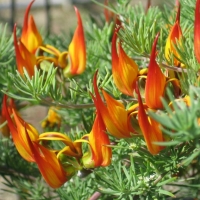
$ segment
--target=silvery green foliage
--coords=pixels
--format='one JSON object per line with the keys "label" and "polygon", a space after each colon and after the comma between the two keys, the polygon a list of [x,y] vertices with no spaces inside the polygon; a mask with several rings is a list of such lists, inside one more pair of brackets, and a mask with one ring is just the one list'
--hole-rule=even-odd
{"label": "silvery green foliage", "polygon": [[[24,198],[39,199],[86,200],[98,193],[100,200],[117,199],[169,199],[169,197],[187,197],[199,198],[200,165],[199,158],[200,153],[199,146],[200,132],[198,120],[200,116],[200,94],[199,83],[195,82],[200,69],[193,53],[193,27],[195,0],[189,1],[181,0],[181,25],[183,32],[183,46],[176,47],[181,56],[181,61],[187,67],[183,70],[172,66],[173,60],[167,61],[164,56],[164,50],[166,39],[169,33],[168,25],[173,25],[177,13],[170,7],[152,7],[147,12],[140,6],[132,7],[128,1],[118,0],[116,5],[108,4],[109,9],[119,15],[124,28],[120,30],[119,37],[123,42],[123,47],[128,55],[135,59],[140,68],[148,65],[152,44],[156,34],[160,31],[160,37],[158,43],[158,62],[162,68],[169,67],[183,73],[178,75],[181,80],[181,88],[183,92],[191,96],[191,106],[187,106],[184,102],[175,100],[173,94],[168,91],[168,99],[163,99],[164,110],[155,112],[149,112],[149,116],[153,117],[161,124],[167,142],[160,144],[166,147],[159,154],[154,156],[149,153],[142,137],[134,137],[130,139],[118,140],[110,136],[113,152],[112,164],[108,167],[89,170],[83,169],[60,189],[52,191],[38,178],[34,185],[24,173],[28,169],[37,177],[38,173],[34,165],[29,165],[24,161],[15,162],[19,157],[11,142],[7,143],[0,139],[1,155],[1,163],[7,163],[1,167],[0,175],[9,175],[12,181],[5,179],[7,185],[14,188],[16,192]],[[111,70],[111,45],[114,23],[105,23],[103,17],[98,21],[92,18],[86,25],[87,65],[86,70],[82,75],[71,78],[66,78],[62,76],[61,70],[49,65],[40,70],[36,69],[33,77],[28,76],[25,69],[23,78],[16,70],[16,65],[13,59],[14,55],[11,34],[6,35],[6,28],[0,27],[0,81],[2,92],[17,100],[29,102],[30,105],[41,104],[47,106],[59,106],[59,112],[63,120],[59,131],[65,133],[74,140],[80,138],[86,133],[90,132],[94,117],[94,105],[91,98],[93,91],[92,79],[95,71],[99,70],[98,83],[99,88],[103,88],[115,98],[122,101],[127,107],[132,105],[133,101],[119,92],[113,82]],[[62,40],[67,37],[57,37],[53,35],[45,40],[61,49],[65,47]],[[17,166],[12,170],[16,173],[5,174],[5,167]],[[20,178],[15,179],[20,168]],[[171,190],[170,184],[176,190]],[[71,40],[63,42],[69,44]],[[59,148],[57,143],[52,144]],[[52,195],[43,195],[47,193]]]}

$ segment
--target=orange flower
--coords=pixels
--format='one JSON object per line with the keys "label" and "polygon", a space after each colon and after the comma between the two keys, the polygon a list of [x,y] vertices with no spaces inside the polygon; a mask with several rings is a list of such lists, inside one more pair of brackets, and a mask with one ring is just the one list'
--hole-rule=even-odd
{"label": "orange flower", "polygon": [[26,132],[27,141],[30,148],[33,153],[35,160],[42,175],[46,182],[53,188],[58,188],[62,185],[67,181],[67,174],[63,168],[57,157],[55,153],[47,149],[41,145],[35,142],[32,142],[30,136],[29,138],[29,134]]}
{"label": "orange flower", "polygon": [[26,160],[30,162],[35,162],[34,154],[33,154],[32,150],[29,145],[27,136],[27,132],[29,136],[31,140],[32,141],[37,141],[38,137],[38,133],[36,129],[32,126],[24,121],[23,119],[19,117],[14,108],[11,109],[14,118],[15,124],[13,121],[10,116],[10,114],[7,107],[7,97],[5,94],[3,101],[3,106],[5,109],[5,114],[12,137],[15,145],[20,155]]}
{"label": "orange flower", "polygon": [[34,66],[36,66],[36,58],[34,54],[30,53],[26,47],[21,41],[22,40],[17,40],[16,31],[16,24],[14,27],[14,43],[16,58],[17,67],[20,74],[22,75],[24,74],[23,69],[24,68],[25,68],[31,78],[34,74]]}
{"label": "orange flower", "polygon": [[78,25],[74,33],[73,39],[72,40],[69,46],[69,63],[67,67],[65,68],[64,72],[65,76],[78,75],[84,72],[86,65],[86,49],[85,40],[82,22],[80,14],[77,8],[75,7],[74,6],[78,21]]}
{"label": "orange flower", "polygon": [[60,150],[55,150],[56,152],[59,151],[59,153],[63,153],[69,156],[76,157],[80,157],[82,156],[82,152],[81,145],[77,142],[72,142],[70,138],[63,134],[58,132],[46,132],[39,135],[36,129],[32,126],[19,117],[12,105],[11,111],[14,117],[14,123],[12,120],[6,104],[7,99],[6,95],[3,100],[3,105],[5,108],[5,112],[6,120],[8,121],[8,125],[10,129],[15,145],[19,152],[21,156],[25,159],[30,162],[34,162],[34,157],[32,152],[28,143],[27,134],[32,142],[36,142],[38,143],[42,141],[60,141],[66,145],[67,146]]}
{"label": "orange flower", "polygon": [[200,0],[197,0],[196,3],[195,15],[194,28],[194,52],[197,60],[200,64]]}
{"label": "orange flower", "polygon": [[29,19],[29,12],[31,7],[34,2],[34,1],[35,0],[31,1],[27,8],[25,13],[23,27],[21,37],[21,41],[26,47],[30,53],[35,54],[38,48],[38,47],[42,45],[42,38],[39,32],[38,31],[33,18],[31,15]]}
{"label": "orange flower", "polygon": [[158,33],[153,44],[151,53],[150,60],[147,77],[145,89],[145,97],[146,103],[149,108],[158,109],[163,107],[162,105],[161,98],[164,94],[165,89],[166,79],[159,66],[156,62],[155,57],[156,59],[156,46],[159,35]]}
{"label": "orange flower", "polygon": [[72,142],[70,138],[66,135],[58,132],[47,132],[40,134],[38,141],[60,141],[66,145],[67,146],[60,150],[55,150],[58,151],[58,157],[62,154],[64,154],[71,157],[75,157],[80,158],[82,155],[82,151],[80,142],[76,141]]}
{"label": "orange flower", "polygon": [[112,41],[112,71],[114,82],[117,88],[124,94],[131,96],[133,96],[133,92],[137,78],[138,72],[138,67],[134,61],[129,57],[126,54],[123,49],[121,45],[121,42],[118,43],[118,54],[117,51],[116,44],[117,38],[117,34],[119,30],[119,27],[115,32]]}
{"label": "orange flower", "polygon": [[183,99],[183,100],[189,108],[190,105],[191,107],[191,100],[190,96],[186,95]]}
{"label": "orange flower", "polygon": [[170,54],[173,53],[175,57],[174,58],[174,65],[176,66],[180,66],[181,63],[180,62],[177,58],[180,58],[180,56],[176,50],[175,47],[176,44],[177,46],[177,42],[180,42],[182,37],[182,33],[180,25],[180,5],[179,5],[175,23],[172,27],[170,31],[169,35],[166,42],[165,51],[165,56],[168,61],[170,61]]}
{"label": "orange flower", "polygon": [[78,75],[84,72],[86,65],[86,49],[85,40],[82,22],[80,14],[77,8],[75,6],[75,10],[78,20],[78,25],[74,33],[74,35],[72,40],[69,46],[69,52],[65,51],[61,52],[57,49],[54,47],[50,45],[46,45],[40,46],[40,50],[41,50],[53,56],[50,57],[46,56],[38,56],[37,58],[37,62],[40,63],[44,60],[51,62],[53,62],[55,66],[61,67],[63,69],[64,76],[68,77],[71,76]]}
{"label": "orange flower", "polygon": [[86,168],[91,168],[103,166],[104,167],[110,165],[111,162],[112,152],[111,148],[105,145],[110,145],[110,141],[108,136],[106,133],[106,128],[102,119],[100,115],[98,114],[97,113],[91,132],[83,137],[88,137],[88,144],[89,142],[91,152],[87,152],[83,157],[82,159],[83,163]]}
{"label": "orange flower", "polygon": [[159,125],[159,123],[154,120],[146,115],[145,111],[140,94],[138,91],[138,101],[139,105],[138,112],[138,120],[140,128],[141,129],[144,136],[145,142],[146,140],[147,147],[150,153],[154,155],[160,152],[160,151],[165,147],[154,144],[154,142],[160,142],[164,141],[164,139],[161,131]]}
{"label": "orange flower", "polygon": [[52,150],[52,152],[56,153],[58,158],[62,165],[62,166],[66,172],[67,179],[69,180],[73,175],[77,173],[78,170],[82,169],[81,163],[80,160],[82,157],[82,142],[84,141],[80,140],[82,139],[73,141],[66,135],[58,132],[48,132],[40,134],[40,135],[38,140],[44,144],[44,145],[49,143],[45,143],[45,141],[55,141],[59,142],[59,141],[66,146],[61,149]]}
{"label": "orange flower", "polygon": [[43,128],[47,127],[51,127],[51,128],[56,126],[59,127],[60,127],[61,123],[61,116],[55,111],[59,109],[55,107],[50,107],[48,113],[47,117],[45,117],[47,118],[43,120],[41,125]]}
{"label": "orange flower", "polygon": [[53,55],[53,57],[46,56],[42,55],[37,57],[37,63],[41,63],[44,59],[45,60],[51,63],[54,63],[55,66],[57,67],[57,66],[63,69],[68,65],[67,56],[68,58],[68,53],[67,51],[61,52],[59,50],[52,46],[47,44],[47,45],[40,46],[40,50],[41,50],[49,54]]}
{"label": "orange flower", "polygon": [[126,110],[125,109],[123,104],[114,99],[108,94],[103,90],[102,90],[104,97],[106,101],[106,105],[104,104],[98,91],[97,84],[97,73],[96,73],[93,80],[94,89],[96,97],[93,97],[93,102],[94,100],[95,105],[101,116],[107,129],[110,134],[117,138],[126,138],[131,137],[131,132],[133,133],[135,132],[132,128],[129,121],[128,111]]}

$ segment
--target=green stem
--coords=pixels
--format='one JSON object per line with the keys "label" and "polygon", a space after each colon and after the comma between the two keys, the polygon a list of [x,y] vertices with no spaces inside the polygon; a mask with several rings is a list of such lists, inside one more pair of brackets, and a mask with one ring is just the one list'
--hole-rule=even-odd
{"label": "green stem", "polygon": [[[94,103],[82,104],[65,104],[57,102],[52,102],[45,100],[47,99],[41,98],[42,102],[43,103],[49,106],[53,106],[62,108],[77,109],[90,108],[95,107]],[[119,100],[117,101],[123,103],[124,101],[129,102],[133,101],[137,101],[137,99],[135,98],[132,98],[124,100]]]}

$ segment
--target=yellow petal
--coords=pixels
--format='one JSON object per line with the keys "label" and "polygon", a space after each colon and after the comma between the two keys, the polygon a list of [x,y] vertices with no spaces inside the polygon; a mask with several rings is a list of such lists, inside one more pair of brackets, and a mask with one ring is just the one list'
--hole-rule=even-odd
{"label": "yellow petal", "polygon": [[73,143],[70,138],[66,135],[58,132],[47,132],[40,134],[38,139],[42,141],[43,140],[54,140],[61,141],[68,146],[74,151],[76,151],[75,147],[74,147]]}
{"label": "yellow petal", "polygon": [[118,138],[125,138],[130,137],[130,132],[128,129],[129,125],[128,118],[128,113],[125,109],[122,103],[119,102],[114,99],[104,91],[102,89],[105,98],[106,100],[107,105],[104,104],[99,93],[97,85],[97,74],[96,72],[93,80],[93,84],[96,97],[94,97],[92,96],[96,107],[100,114],[103,120],[106,127],[110,134]]}
{"label": "yellow petal", "polygon": [[72,40],[69,46],[69,59],[70,61],[67,74],[64,75],[77,75],[82,73],[85,71],[86,63],[86,50],[84,33],[83,28],[81,17],[79,12],[77,8],[75,6],[75,10],[78,20],[78,25],[74,33],[73,39]]}
{"label": "yellow petal", "polygon": [[170,55],[172,54],[177,57],[175,58],[174,56],[173,60],[174,58],[174,65],[176,66],[180,66],[181,62],[177,59],[178,58],[181,58],[180,57],[180,56],[176,50],[175,47],[176,44],[177,46],[177,42],[180,41],[181,41],[182,35],[182,33],[180,25],[180,6],[179,4],[177,15],[175,24],[173,25],[171,29],[168,37],[166,42],[165,51],[165,56],[168,61],[170,61]]}
{"label": "yellow petal", "polygon": [[135,87],[135,84],[137,79],[138,71],[138,67],[134,61],[129,57],[127,56],[122,47],[120,41],[118,44],[118,55],[117,53],[116,44],[117,38],[117,34],[119,30],[120,29],[117,29],[114,34],[112,41],[112,71],[114,82],[117,88],[124,94],[131,96],[133,96],[133,92]]}
{"label": "yellow petal", "polygon": [[23,68],[25,68],[31,78],[34,74],[34,68],[36,65],[36,59],[35,55],[28,51],[28,50],[24,44],[19,40],[19,41],[17,40],[16,31],[16,24],[14,27],[14,44],[16,56],[16,61],[18,70],[21,75],[24,75]]}
{"label": "yellow petal", "polygon": [[112,153],[111,148],[106,146],[106,145],[110,145],[110,141],[108,136],[106,133],[106,128],[101,118],[102,117],[97,115],[99,114],[97,114],[95,119],[93,127],[91,132],[89,135],[89,142],[92,150],[95,167],[102,166],[108,166],[111,162]]}
{"label": "yellow petal", "polygon": [[154,41],[151,54],[149,66],[146,83],[145,88],[145,97],[146,103],[148,107],[154,109],[158,109],[163,107],[161,99],[161,97],[163,97],[165,89],[166,79],[159,66],[156,61],[156,46],[158,38],[159,35],[157,35]]}
{"label": "yellow petal", "polygon": [[104,97],[106,101],[108,111],[109,115],[109,120],[107,116],[102,115],[102,116],[105,120],[104,121],[109,132],[113,135],[118,138],[124,138],[131,137],[130,132],[128,125],[128,113],[125,109],[123,104],[114,99],[103,90],[102,90]]}
{"label": "yellow petal", "polygon": [[61,164],[56,156],[56,154],[47,149],[41,145],[36,143],[31,144],[31,141],[29,144],[33,152],[34,152],[35,160],[42,175],[46,182],[53,188],[58,188],[64,184],[67,180],[67,172],[65,172]]}
{"label": "yellow petal", "polygon": [[160,151],[165,147],[154,144],[156,142],[160,142],[164,141],[164,139],[158,123],[154,120],[150,118],[148,118],[145,112],[145,111],[140,94],[138,91],[138,101],[139,105],[138,114],[138,121],[141,129],[144,136],[145,142],[146,140],[147,147],[150,153],[154,155],[160,152]]}
{"label": "yellow petal", "polygon": [[[16,124],[16,126],[14,123],[11,118],[7,108],[7,97],[5,94],[3,101],[3,106],[5,109],[5,115],[8,122],[9,129],[10,129],[14,144],[15,144],[16,148],[21,156],[26,160],[30,162],[35,162],[34,156],[32,151],[31,150],[27,141],[27,137],[26,130],[24,126],[22,126],[20,119],[19,119],[17,114],[13,108],[12,110]],[[31,136],[33,138],[38,136],[34,135],[37,133],[35,131]],[[31,129],[32,128],[29,128],[29,133]]]}
{"label": "yellow petal", "polygon": [[24,22],[22,30],[21,40],[22,42],[26,47],[30,53],[35,54],[35,53],[38,48],[38,47],[42,45],[42,38],[39,32],[38,31],[33,18],[31,15],[29,19],[29,12],[31,7],[34,2],[35,1],[31,1],[26,10],[24,18]]}

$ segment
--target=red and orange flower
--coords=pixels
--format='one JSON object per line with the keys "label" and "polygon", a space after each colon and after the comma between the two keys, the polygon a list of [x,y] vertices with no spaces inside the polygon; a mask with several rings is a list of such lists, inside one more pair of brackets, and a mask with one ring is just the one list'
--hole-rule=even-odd
{"label": "red and orange flower", "polygon": [[89,141],[87,142],[89,145],[89,151],[85,153],[82,159],[84,167],[89,168],[100,167],[100,166],[104,167],[110,165],[112,156],[112,151],[110,147],[107,145],[110,145],[110,141],[108,136],[106,133],[106,128],[104,123],[101,117],[102,116],[97,113],[100,111],[97,111],[96,117],[91,131],[90,133],[83,136],[83,139],[87,138],[86,139]]}
{"label": "red and orange flower", "polygon": [[38,49],[38,47],[42,45],[43,41],[43,40],[36,26],[34,19],[32,15],[29,18],[29,14],[31,7],[35,0],[34,0],[32,1],[31,1],[27,8],[25,12],[24,20],[21,37],[20,38],[21,41],[27,49],[31,54],[35,54]]}
{"label": "red and orange flower", "polygon": [[183,37],[182,32],[180,25],[180,5],[179,5],[177,14],[175,23],[172,27],[170,31],[169,35],[166,42],[165,51],[165,56],[168,61],[170,61],[170,56],[173,55],[173,61],[175,66],[181,66],[181,62],[179,60],[180,56],[178,52],[177,51],[175,46],[179,43],[181,46],[181,41]]}
{"label": "red and orange flower", "polygon": [[[120,41],[117,44],[117,34],[119,30],[119,27],[115,32],[112,41],[112,73],[115,85],[122,93],[129,96],[133,96],[133,91],[134,93],[135,86],[137,79],[138,71],[138,67],[136,63],[129,57],[127,55],[123,49],[121,45],[122,45]],[[117,51],[118,49],[118,53]]]}
{"label": "red and orange flower", "polygon": [[194,52],[197,60],[200,64],[200,0],[197,0],[196,3],[195,14],[194,29]]}

